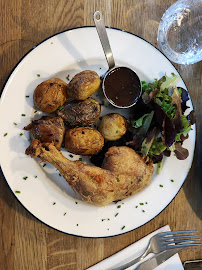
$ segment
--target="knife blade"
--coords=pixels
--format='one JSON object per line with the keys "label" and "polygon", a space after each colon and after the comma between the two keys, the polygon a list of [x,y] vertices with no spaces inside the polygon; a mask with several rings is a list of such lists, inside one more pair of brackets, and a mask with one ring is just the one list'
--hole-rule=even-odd
{"label": "knife blade", "polygon": [[140,264],[135,270],[152,270],[154,269],[161,264],[180,251],[183,248],[174,248],[176,249],[172,249],[165,251],[164,251],[145,261]]}

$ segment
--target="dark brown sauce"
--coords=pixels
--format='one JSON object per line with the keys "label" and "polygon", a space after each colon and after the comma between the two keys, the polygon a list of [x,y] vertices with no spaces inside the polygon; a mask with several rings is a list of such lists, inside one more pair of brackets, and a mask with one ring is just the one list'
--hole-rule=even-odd
{"label": "dark brown sauce", "polygon": [[109,72],[107,76],[105,77],[104,82],[103,89],[107,98],[115,105],[122,107],[126,107],[136,103],[141,94],[141,83],[138,76],[131,69],[124,67],[118,67]]}

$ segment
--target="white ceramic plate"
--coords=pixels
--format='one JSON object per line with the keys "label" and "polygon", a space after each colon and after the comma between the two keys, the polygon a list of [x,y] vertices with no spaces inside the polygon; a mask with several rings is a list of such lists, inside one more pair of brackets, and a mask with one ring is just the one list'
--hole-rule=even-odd
{"label": "white ceramic plate", "polygon": [[[195,144],[195,126],[190,133],[189,139],[184,142],[184,146],[189,150],[189,157],[183,161],[178,160],[173,156],[165,160],[162,171],[159,176],[154,172],[151,184],[139,193],[116,204],[112,203],[104,207],[98,207],[82,202],[74,193],[66,182],[58,173],[54,167],[48,164],[44,167],[36,159],[32,159],[24,153],[29,144],[29,132],[23,131],[23,127],[28,124],[33,117],[38,118],[40,114],[33,109],[33,93],[36,86],[44,80],[54,77],[58,77],[66,81],[67,75],[71,78],[80,71],[90,69],[101,75],[107,70],[107,64],[95,27],[85,27],[66,31],[58,34],[44,41],[29,52],[16,67],[10,76],[5,86],[1,97],[0,110],[0,159],[2,171],[10,188],[17,198],[27,210],[44,223],[60,231],[74,235],[88,237],[104,237],[118,235],[132,230],[144,224],[152,219],[157,215],[168,205],[178,192],[186,177],[192,162]],[[114,29],[107,29],[116,64],[127,66],[135,70],[141,79],[148,81],[161,77],[165,73],[170,76],[172,72],[179,74],[165,56],[150,44],[142,39],[129,33]],[[102,106],[102,114],[115,111],[125,115],[129,114],[127,110],[119,110],[108,105],[105,100],[106,107]],[[63,154],[72,161],[80,157],[70,158],[68,153],[64,149]],[[186,89],[184,82],[180,79],[177,85]],[[100,101],[104,98],[100,92],[95,98]],[[192,110],[192,104],[189,100],[188,104]]]}

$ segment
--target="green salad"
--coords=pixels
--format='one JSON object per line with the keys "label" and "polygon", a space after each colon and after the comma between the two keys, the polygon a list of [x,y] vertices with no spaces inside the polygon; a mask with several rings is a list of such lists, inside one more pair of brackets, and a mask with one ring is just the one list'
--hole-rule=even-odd
{"label": "green salad", "polygon": [[164,156],[168,156],[174,151],[176,158],[183,160],[187,158],[189,154],[188,150],[182,146],[184,140],[188,138],[188,134],[191,129],[191,125],[195,123],[194,111],[192,111],[187,115],[184,114],[187,108],[186,102],[189,100],[188,92],[183,88],[175,86],[179,77],[172,73],[172,77],[164,76],[158,80],[156,79],[152,82],[148,83],[145,81],[142,82],[142,98],[134,108],[133,114],[134,118],[131,121],[133,136],[132,141],[126,143],[142,155],[145,159],[149,157],[156,163],[158,163],[158,168],[157,172],[160,173],[162,166]]}

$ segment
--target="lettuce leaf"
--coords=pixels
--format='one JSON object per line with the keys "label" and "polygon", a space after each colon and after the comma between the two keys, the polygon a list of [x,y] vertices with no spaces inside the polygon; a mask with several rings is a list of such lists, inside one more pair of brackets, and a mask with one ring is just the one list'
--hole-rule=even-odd
{"label": "lettuce leaf", "polygon": [[162,90],[166,88],[168,88],[172,86],[176,86],[175,85],[177,81],[178,79],[179,81],[179,76],[174,74],[172,74],[172,77],[165,76],[166,78],[166,80],[162,83],[160,87]]}
{"label": "lettuce leaf", "polygon": [[131,145],[135,150],[137,150],[139,146],[140,147],[143,141],[147,135],[147,133],[149,129],[154,115],[154,111],[150,112],[152,113],[147,114],[144,118],[142,122],[142,124],[137,130],[134,136],[133,137],[133,141],[128,142],[127,145]]}
{"label": "lettuce leaf", "polygon": [[151,115],[147,113],[148,114],[144,114],[143,116],[136,120],[131,121],[132,127],[137,128],[141,127],[143,124],[143,122],[148,115]]}
{"label": "lettuce leaf", "polygon": [[146,157],[147,156],[151,146],[152,146],[152,144],[156,135],[157,128],[155,126],[151,132],[150,131],[148,135],[143,142],[141,148],[141,152],[143,155],[143,157]]}
{"label": "lettuce leaf", "polygon": [[178,132],[175,138],[176,143],[177,142],[182,141],[182,139],[181,135],[183,135],[185,138],[191,129],[191,126],[188,121],[186,117],[187,116],[182,115],[181,117],[183,129],[182,131]]}
{"label": "lettuce leaf", "polygon": [[165,145],[162,141],[163,140],[159,141],[158,138],[155,138],[153,141],[153,142],[149,150],[148,154],[151,158],[154,155],[159,155],[166,150],[167,147]]}

